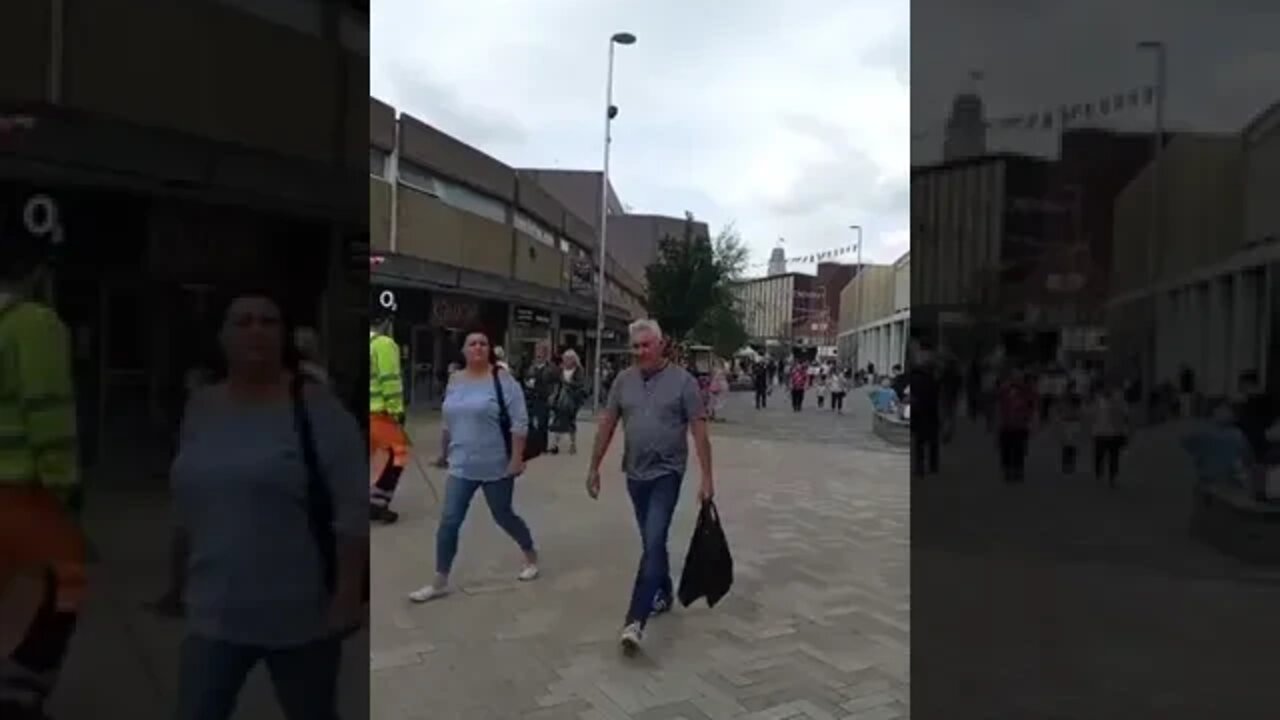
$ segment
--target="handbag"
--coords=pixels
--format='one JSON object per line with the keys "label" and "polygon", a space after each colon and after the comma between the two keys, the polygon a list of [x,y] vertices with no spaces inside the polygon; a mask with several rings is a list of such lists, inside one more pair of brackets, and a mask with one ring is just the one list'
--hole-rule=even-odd
{"label": "handbag", "polygon": [[[531,407],[528,412],[528,427],[523,455],[525,462],[543,454],[548,444],[547,412],[534,411]],[[512,423],[506,404],[505,394],[499,376],[499,368],[495,366],[491,372],[498,406],[499,422],[508,458],[513,454]]]}
{"label": "handbag", "polygon": [[683,606],[687,607],[700,598],[705,598],[708,606],[713,607],[728,593],[733,583],[733,562],[726,537],[714,502],[709,500],[702,503],[679,583],[678,597]]}
{"label": "handbag", "polygon": [[[331,595],[337,591],[337,537],[333,527],[335,513],[332,492],[325,480],[316,448],[314,432],[310,416],[306,409],[304,394],[305,378],[300,374],[295,374],[290,387],[295,428],[300,439],[307,476],[307,503],[309,526],[314,538],[320,555],[322,578],[326,591]],[[361,598],[367,603],[369,599],[370,589],[369,569],[366,564]],[[358,627],[341,634],[346,635],[357,631]]]}

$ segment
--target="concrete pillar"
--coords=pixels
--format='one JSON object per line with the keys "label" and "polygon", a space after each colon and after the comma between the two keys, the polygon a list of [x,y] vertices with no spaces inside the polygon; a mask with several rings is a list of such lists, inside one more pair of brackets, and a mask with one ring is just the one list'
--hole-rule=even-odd
{"label": "concrete pillar", "polygon": [[1226,371],[1225,362],[1230,336],[1228,332],[1229,323],[1227,294],[1229,290],[1227,278],[1217,277],[1210,279],[1206,285],[1207,305],[1206,311],[1207,321],[1207,333],[1205,337],[1205,346],[1208,351],[1205,355],[1205,376],[1203,385],[1207,393],[1216,395],[1224,391]]}
{"label": "concrete pillar", "polygon": [[1262,292],[1259,271],[1251,268],[1240,272],[1236,277],[1235,294],[1235,311],[1233,321],[1233,339],[1231,381],[1233,389],[1240,374],[1245,371],[1260,369],[1261,359],[1259,340],[1260,334],[1259,318],[1266,316],[1259,304]]}

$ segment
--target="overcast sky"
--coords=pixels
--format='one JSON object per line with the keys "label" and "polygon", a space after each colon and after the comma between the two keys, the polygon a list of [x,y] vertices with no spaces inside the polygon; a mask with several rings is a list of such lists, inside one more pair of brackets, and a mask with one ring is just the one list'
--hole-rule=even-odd
{"label": "overcast sky", "polygon": [[[1137,51],[1135,44],[1146,39],[1164,41],[1167,55],[1167,126],[1172,130],[1236,132],[1268,105],[1280,99],[1280,8],[1274,0],[1077,0],[1067,3],[1038,0],[915,0],[912,4],[912,162],[934,161],[940,155],[943,125],[955,93],[970,86],[969,71],[983,72],[980,88],[989,116],[1026,112],[1067,103],[1084,102],[1120,90],[1154,83],[1154,55]],[[1054,132],[993,129],[988,136],[988,148],[1051,154],[1058,138]],[[1095,122],[1095,126],[1150,130],[1155,120],[1149,108]]]}
{"label": "overcast sky", "polygon": [[763,263],[781,236],[790,257],[851,244],[856,237],[850,223],[866,228],[866,258],[889,263],[908,249],[910,136],[909,77],[909,3],[878,0],[741,0],[729,2],[557,0],[523,1],[373,0],[371,24],[371,93],[510,165],[588,169],[600,168],[608,38],[617,30],[635,33],[638,44],[618,49],[614,102],[621,109],[615,124],[610,176],[621,199],[635,211],[680,216],[688,209],[716,230],[733,221],[752,251],[752,261]]}

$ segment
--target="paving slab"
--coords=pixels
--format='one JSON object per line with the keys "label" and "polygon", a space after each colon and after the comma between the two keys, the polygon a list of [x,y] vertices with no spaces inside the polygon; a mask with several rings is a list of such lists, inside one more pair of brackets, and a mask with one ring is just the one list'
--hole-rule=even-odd
{"label": "paving slab", "polygon": [[[639,555],[639,539],[618,466],[621,437],[605,464],[602,497],[594,502],[584,494],[587,452],[595,430],[589,420],[581,423],[581,453],[535,459],[516,490],[516,509],[529,521],[542,555],[542,577],[533,583],[515,582],[520,553],[493,523],[478,496],[464,527],[454,576],[459,592],[423,606],[411,605],[404,595],[432,577],[438,502],[427,480],[438,490],[443,478],[414,466],[396,503],[403,516],[399,524],[374,529],[371,717],[388,720],[505,718],[607,718],[656,720],[765,717],[821,718],[850,716],[844,704],[881,693],[867,709],[905,713],[908,657],[908,457],[872,435],[869,403],[842,416],[812,408],[794,414],[776,392],[772,408],[756,412],[749,393],[734,393],[712,431],[719,506],[735,558],[737,579],[732,593],[713,610],[697,604],[651,622],[642,655],[627,659],[618,652],[617,637]],[[678,578],[695,517],[696,469],[688,476],[671,535],[672,573]],[[412,434],[429,456],[438,436],[437,419],[413,422]]]}

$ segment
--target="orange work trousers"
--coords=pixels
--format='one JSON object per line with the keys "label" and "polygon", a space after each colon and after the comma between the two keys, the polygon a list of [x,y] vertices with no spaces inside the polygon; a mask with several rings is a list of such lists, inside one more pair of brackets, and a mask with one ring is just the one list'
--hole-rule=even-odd
{"label": "orange work trousers", "polygon": [[375,483],[382,472],[387,466],[387,459],[390,458],[390,466],[403,469],[408,463],[409,442],[404,430],[394,418],[385,414],[370,414],[370,443],[371,485]]}
{"label": "orange work trousers", "polygon": [[55,585],[55,606],[58,611],[74,613],[79,611],[85,599],[87,548],[83,534],[71,515],[55,495],[41,488],[27,487],[0,487],[0,587],[25,574],[37,577],[52,575]]}

